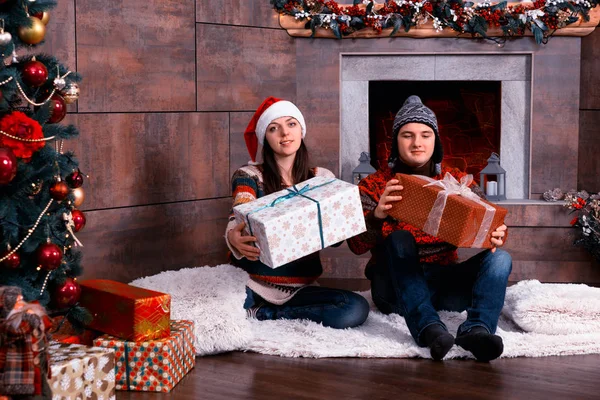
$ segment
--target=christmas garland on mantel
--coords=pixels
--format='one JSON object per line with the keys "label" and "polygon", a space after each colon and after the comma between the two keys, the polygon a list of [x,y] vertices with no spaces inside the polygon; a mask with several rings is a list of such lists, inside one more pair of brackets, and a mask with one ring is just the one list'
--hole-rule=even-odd
{"label": "christmas garland on mantel", "polygon": [[[495,4],[485,2],[476,4],[459,0],[388,0],[377,2],[373,0],[353,0],[353,6],[343,6],[332,0],[271,0],[271,3],[280,14],[289,15],[302,22],[306,21],[305,29],[311,29],[313,37],[318,28],[329,29],[338,39],[365,29],[373,29],[378,35],[386,28],[392,28],[390,36],[394,35],[401,29],[407,32],[432,20],[434,29],[439,32],[447,27],[461,34],[469,34],[482,37],[500,43],[511,37],[523,36],[530,30],[538,44],[545,43],[557,30],[579,21],[580,16],[585,22],[589,21],[589,11],[600,3],[600,0],[540,0],[509,5],[506,1]],[[487,33],[489,27],[501,28],[503,34],[502,38],[490,38]]]}

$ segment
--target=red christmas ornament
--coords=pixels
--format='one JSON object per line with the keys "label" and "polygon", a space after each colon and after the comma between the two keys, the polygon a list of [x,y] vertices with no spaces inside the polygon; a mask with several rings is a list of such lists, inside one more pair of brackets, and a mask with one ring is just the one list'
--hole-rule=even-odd
{"label": "red christmas ornament", "polygon": [[50,118],[48,119],[48,123],[56,123],[62,121],[66,115],[67,112],[66,103],[63,97],[59,94],[55,93],[50,100]]}
{"label": "red christmas ornament", "polygon": [[59,267],[61,263],[63,254],[59,246],[53,243],[49,242],[43,244],[38,247],[37,252],[37,259],[38,263],[43,269],[48,270],[53,270]]}
{"label": "red christmas ornament", "polygon": [[0,185],[5,185],[12,181],[16,175],[17,171],[17,161],[16,157],[11,149],[4,147],[0,147]]}
{"label": "red christmas ornament", "polygon": [[39,140],[44,138],[42,128],[38,122],[30,118],[22,112],[15,111],[10,114],[4,116],[0,121],[0,130],[12,136],[22,139],[27,139],[28,141],[19,140],[11,138],[5,135],[1,135],[0,140],[0,144],[4,147],[10,148],[14,153],[16,157],[21,159],[25,162],[28,162],[32,155],[40,149],[45,146],[45,141]]}
{"label": "red christmas ornament", "polygon": [[30,60],[24,64],[22,71],[22,76],[23,82],[32,87],[38,87],[43,85],[47,81],[48,75],[48,70],[44,64],[36,60]]}
{"label": "red christmas ornament", "polygon": [[78,188],[82,186],[84,181],[83,174],[78,170],[79,171],[74,171],[72,174],[68,175],[65,179],[68,184],[71,188]]}
{"label": "red christmas ornament", "polygon": [[86,223],[86,219],[84,214],[81,210],[73,209],[71,213],[72,214],[72,218],[75,225],[74,228],[75,232],[79,232],[82,228],[83,229]]}
{"label": "red christmas ornament", "polygon": [[81,293],[81,287],[75,280],[71,278],[67,278],[65,282],[61,285],[56,287],[53,292],[52,297],[52,301],[54,306],[58,309],[63,309],[75,305],[78,301],[80,297]]}
{"label": "red christmas ornament", "polygon": [[51,185],[49,190],[52,198],[58,201],[61,201],[65,199],[68,195],[70,191],[70,190],[66,182],[62,181],[58,181]]}
{"label": "red christmas ornament", "polygon": [[[20,263],[20,255],[16,252],[15,252],[2,262],[2,266],[6,268],[15,269],[19,267]],[[3,257],[7,254],[9,253],[7,252]]]}

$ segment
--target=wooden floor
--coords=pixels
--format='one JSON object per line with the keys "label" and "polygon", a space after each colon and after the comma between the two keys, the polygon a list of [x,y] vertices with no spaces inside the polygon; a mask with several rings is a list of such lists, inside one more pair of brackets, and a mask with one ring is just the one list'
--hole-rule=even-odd
{"label": "wooden floor", "polygon": [[[600,355],[504,359],[483,363],[470,360],[452,360],[440,362],[420,359],[373,359],[339,358],[322,359],[286,358],[249,353],[233,352],[220,355],[197,358],[195,368],[168,394],[117,391],[117,400],[218,399],[272,399],[276,400],[299,399],[407,399],[411,400],[430,399],[491,399],[511,400],[560,399],[571,400],[600,399]],[[363,279],[358,280],[320,279],[321,285],[353,290],[369,290],[369,282]]]}
{"label": "wooden floor", "polygon": [[565,399],[569,400],[600,399],[600,355],[505,359],[484,363],[467,360],[452,360],[440,362],[420,359],[357,359],[353,358],[323,359],[296,359],[247,353],[234,352],[221,355],[197,358],[195,368],[168,394],[125,392],[117,391],[117,400],[208,399],[374,399],[500,399],[504,400],[523,399]]}

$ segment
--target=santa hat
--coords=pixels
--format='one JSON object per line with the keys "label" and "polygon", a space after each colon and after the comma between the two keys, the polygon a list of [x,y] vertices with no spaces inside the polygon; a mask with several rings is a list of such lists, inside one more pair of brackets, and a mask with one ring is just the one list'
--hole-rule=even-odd
{"label": "santa hat", "polygon": [[302,129],[302,139],[306,134],[306,126],[304,118],[299,109],[291,102],[273,97],[268,97],[258,108],[249,123],[244,133],[244,137],[251,160],[248,164],[258,164],[256,162],[259,144],[263,145],[268,125],[274,120],[281,117],[293,117],[298,121]]}

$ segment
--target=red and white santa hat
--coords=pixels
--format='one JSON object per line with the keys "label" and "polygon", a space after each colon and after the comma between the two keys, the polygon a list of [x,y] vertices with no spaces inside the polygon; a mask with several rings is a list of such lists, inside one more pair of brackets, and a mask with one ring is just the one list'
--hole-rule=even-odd
{"label": "red and white santa hat", "polygon": [[306,134],[306,126],[304,118],[301,112],[292,102],[268,96],[258,108],[249,123],[244,133],[245,142],[251,159],[250,164],[256,164],[257,156],[259,145],[263,145],[268,125],[274,120],[281,117],[293,117],[298,121],[302,129],[302,139]]}

